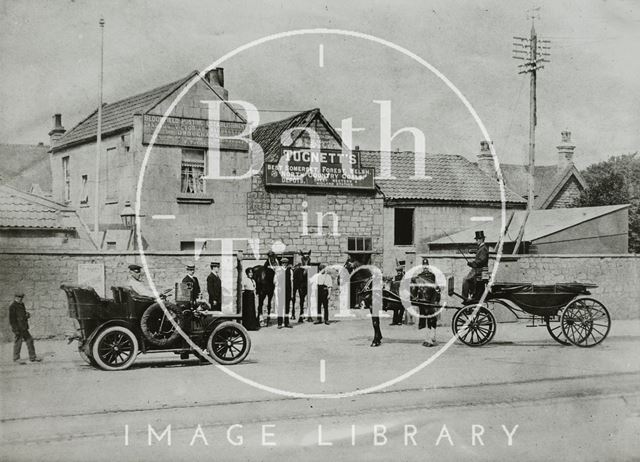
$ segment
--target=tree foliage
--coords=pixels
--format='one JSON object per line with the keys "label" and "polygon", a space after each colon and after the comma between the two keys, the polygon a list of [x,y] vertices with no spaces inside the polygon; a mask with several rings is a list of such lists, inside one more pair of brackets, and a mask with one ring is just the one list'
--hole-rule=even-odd
{"label": "tree foliage", "polygon": [[576,206],[597,206],[623,204],[627,203],[631,204],[629,211],[629,252],[640,253],[640,159],[637,152],[636,153],[610,157],[608,160],[591,165],[581,172],[588,186],[576,201]]}

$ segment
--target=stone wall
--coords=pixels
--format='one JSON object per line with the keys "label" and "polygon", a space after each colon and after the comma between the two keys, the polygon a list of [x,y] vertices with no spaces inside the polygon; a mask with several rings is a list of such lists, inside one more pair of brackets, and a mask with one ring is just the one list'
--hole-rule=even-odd
{"label": "stone wall", "polygon": [[[516,257],[508,256],[501,261],[497,271],[496,281],[517,282],[527,282],[541,284],[578,281],[596,283],[599,287],[591,291],[594,297],[601,301],[608,309],[613,319],[640,319],[640,286],[635,281],[640,280],[640,255],[612,255],[528,255]],[[461,290],[461,282],[468,269],[466,262],[460,255],[434,255],[429,257],[430,263],[448,275],[454,274],[457,293]],[[459,304],[459,300],[453,297],[452,304]],[[490,270],[494,266],[495,260],[491,259]]]}
{"label": "stone wall", "polygon": [[[8,307],[16,290],[25,291],[25,306],[32,315],[30,320],[31,332],[34,337],[61,337],[74,331],[73,325],[67,314],[67,302],[65,294],[60,288],[61,283],[74,285],[78,283],[78,265],[85,263],[103,263],[105,272],[106,297],[111,298],[110,286],[125,285],[128,274],[128,265],[134,263],[141,264],[140,257],[136,252],[118,253],[101,253],[81,252],[75,253],[49,252],[45,253],[25,252],[2,252],[0,256],[0,306],[2,306],[0,321],[0,339],[7,342],[11,337],[8,316]],[[173,287],[176,282],[180,282],[185,274],[185,264],[196,264],[196,273],[203,291],[206,291],[206,279],[209,273],[209,263],[213,260],[220,261],[220,255],[202,254],[195,263],[193,253],[185,252],[150,253],[146,255],[153,280],[159,291]]]}
{"label": "stone wall", "polygon": [[[287,247],[287,252],[296,252],[302,249],[311,249],[313,262],[324,262],[329,264],[344,263],[347,255],[347,243],[349,237],[371,237],[373,250],[382,253],[383,245],[383,199],[378,193],[362,193],[352,192],[346,193],[309,194],[302,190],[298,192],[278,191],[265,191],[262,176],[252,177],[253,187],[247,198],[247,222],[253,237],[260,238],[262,248],[267,249],[273,242],[282,241]],[[318,229],[317,212],[325,214],[322,223],[322,227]],[[373,259],[373,264],[382,265],[382,255],[376,255]],[[330,212],[334,212],[337,219],[337,235],[334,235],[334,218]],[[303,229],[303,214],[306,214],[307,228]]]}

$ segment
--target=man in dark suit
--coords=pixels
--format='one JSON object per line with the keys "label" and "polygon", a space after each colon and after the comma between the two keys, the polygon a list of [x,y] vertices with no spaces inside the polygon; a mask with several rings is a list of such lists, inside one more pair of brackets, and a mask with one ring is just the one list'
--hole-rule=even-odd
{"label": "man in dark suit", "polygon": [[194,305],[199,296],[201,291],[198,279],[195,276],[195,265],[187,265],[186,269],[188,274],[183,278],[182,283],[186,283],[191,290],[191,299],[192,305]]}
{"label": "man in dark suit", "polygon": [[[391,284],[390,291],[398,295],[400,291],[400,286],[405,274],[404,261],[398,262],[396,269],[396,274]],[[389,325],[402,325],[405,309],[402,303],[392,303],[393,314],[392,323]]]}
{"label": "man in dark suit", "polygon": [[282,316],[281,307],[278,307],[278,315],[277,322],[278,328],[291,328],[289,315],[290,313],[290,307],[293,302],[293,268],[291,262],[287,257],[283,257],[280,262],[285,266],[284,277],[284,293],[285,305],[284,316]]}
{"label": "man in dark suit", "polygon": [[209,297],[209,303],[212,311],[221,311],[221,299],[222,297],[221,280],[218,273],[220,265],[218,262],[212,262],[210,265],[211,269],[211,273],[207,276],[207,290]]}
{"label": "man in dark suit", "polygon": [[481,278],[483,271],[488,272],[489,249],[485,243],[485,236],[483,231],[475,231],[475,240],[478,247],[473,261],[470,261],[466,264],[472,268],[463,280],[462,291],[462,295],[465,301],[469,299],[469,296],[474,296],[475,283],[477,279]]}
{"label": "man in dark suit", "polygon": [[20,359],[21,348],[23,339],[27,345],[30,362],[38,362],[42,360],[36,356],[35,348],[33,339],[29,332],[28,320],[30,316],[23,303],[24,293],[20,291],[16,291],[13,303],[9,306],[9,319],[11,327],[15,337],[13,352],[13,361],[17,363],[24,364]]}

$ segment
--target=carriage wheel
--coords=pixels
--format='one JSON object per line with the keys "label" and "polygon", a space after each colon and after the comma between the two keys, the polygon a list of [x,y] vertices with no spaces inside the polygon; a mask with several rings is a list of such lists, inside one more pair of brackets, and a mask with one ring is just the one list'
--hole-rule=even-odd
{"label": "carriage wheel", "polygon": [[545,321],[547,329],[550,335],[554,340],[563,345],[571,345],[571,342],[567,340],[566,336],[564,335],[562,330],[562,326],[559,319],[553,321],[551,316],[545,316]]}
{"label": "carriage wheel", "polygon": [[97,336],[92,345],[92,357],[100,368],[111,371],[127,369],[136,359],[138,352],[138,342],[136,337],[128,328],[121,326],[110,326],[101,331]]}
{"label": "carriage wheel", "polygon": [[207,349],[211,357],[215,359],[218,363],[225,365],[230,365],[240,363],[248,354],[251,347],[251,341],[246,330],[241,324],[230,321],[226,321],[221,323],[216,327],[208,338]]}
{"label": "carriage wheel", "polygon": [[607,310],[602,303],[594,299],[588,298],[578,298],[569,303],[564,309],[561,316],[561,324],[563,333],[570,342],[575,345],[581,347],[592,347],[600,343],[605,339],[609,332],[611,324],[610,316]]}
{"label": "carriage wheel", "polygon": [[468,307],[460,308],[454,315],[452,321],[452,327],[454,335],[456,335],[460,341],[469,346],[481,346],[489,342],[495,334],[497,325],[493,314],[486,308],[481,306],[476,311],[476,307]]}
{"label": "carriage wheel", "polygon": [[[141,330],[147,340],[152,344],[156,346],[166,347],[177,340],[180,336],[180,332],[176,329],[159,303],[154,303],[146,309],[141,318],[140,322]],[[164,304],[168,312],[179,326],[183,329],[183,317],[178,306],[164,302]]]}

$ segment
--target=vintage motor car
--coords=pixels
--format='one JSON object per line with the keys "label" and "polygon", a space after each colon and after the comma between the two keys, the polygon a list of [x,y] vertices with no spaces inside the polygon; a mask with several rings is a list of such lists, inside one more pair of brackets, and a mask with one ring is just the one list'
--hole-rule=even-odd
{"label": "vintage motor car", "polygon": [[[161,300],[139,296],[127,287],[111,287],[113,299],[101,298],[93,288],[67,285],[60,286],[67,296],[69,315],[74,321],[78,333],[69,340],[77,340],[79,354],[88,364],[101,369],[110,371],[127,369],[133,364],[139,354],[174,352],[184,358],[192,354],[205,361],[206,354],[221,365],[235,365],[246,358],[252,346],[247,330],[241,325],[241,315],[208,310],[205,302],[192,303],[187,293],[177,284],[175,289],[171,289],[161,294]],[[169,299],[169,291],[174,291],[173,301]]]}

